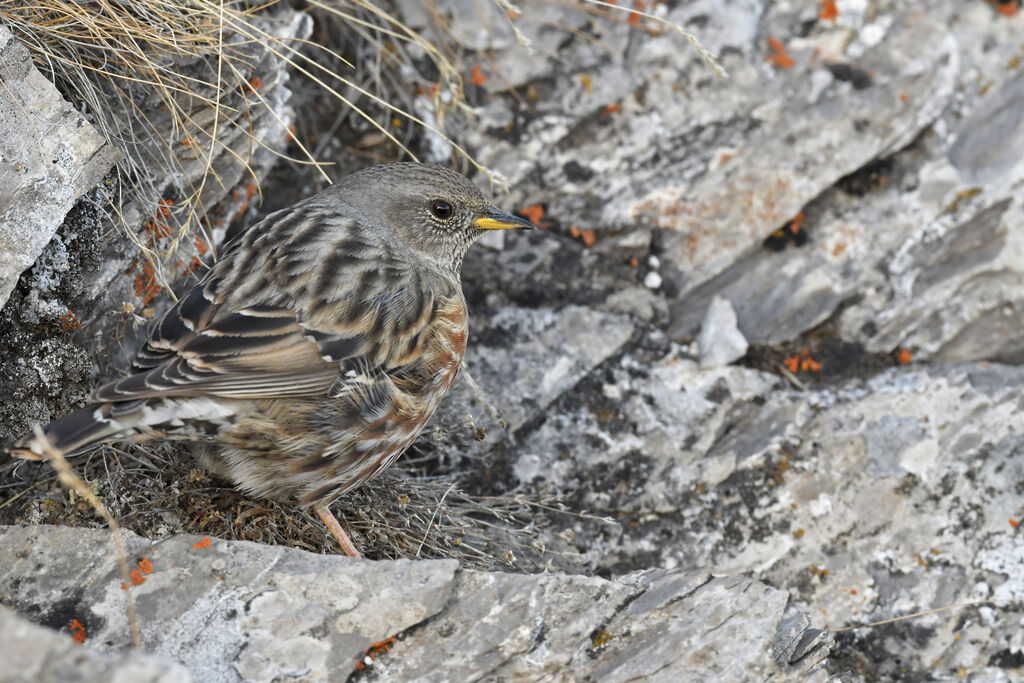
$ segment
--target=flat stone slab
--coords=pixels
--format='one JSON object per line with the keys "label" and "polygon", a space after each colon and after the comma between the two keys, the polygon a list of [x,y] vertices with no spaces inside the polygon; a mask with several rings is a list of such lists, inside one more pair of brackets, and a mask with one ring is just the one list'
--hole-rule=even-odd
{"label": "flat stone slab", "polygon": [[[576,678],[609,681],[644,679],[655,680],[761,679],[797,670],[772,658],[788,594],[746,577],[712,577],[708,571],[645,570],[613,580],[558,574],[527,575],[460,570],[455,561],[365,561],[250,543],[177,536],[154,542],[126,533],[133,585],[123,586],[110,533],[104,530],[0,526],[0,601],[22,616],[0,611],[0,624],[11,624],[20,641],[34,640],[16,660],[0,659],[0,680],[22,680],[20,670],[40,672],[38,680],[67,680],[66,672],[90,680],[125,671],[139,672],[136,680],[189,681],[187,672],[201,681],[339,680],[368,667],[390,678],[440,680]],[[125,606],[129,590],[134,602],[145,655],[133,653]],[[75,632],[85,634],[81,647],[50,629]],[[154,677],[154,662],[166,662],[162,678]]]}

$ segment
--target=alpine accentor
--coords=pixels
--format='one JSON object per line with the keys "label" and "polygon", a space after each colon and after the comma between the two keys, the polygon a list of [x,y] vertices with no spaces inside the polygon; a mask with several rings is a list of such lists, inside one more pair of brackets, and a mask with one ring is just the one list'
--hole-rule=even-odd
{"label": "alpine accentor", "polygon": [[[211,270],[157,322],[135,360],[130,375],[97,388],[90,404],[42,428],[52,448],[68,454],[111,439],[168,439],[210,443],[204,464],[249,494],[294,502],[314,509],[349,555],[359,555],[327,505],[340,496],[384,470],[411,445],[454,382],[467,344],[467,313],[459,275],[467,248],[487,230],[533,228],[530,223],[491,206],[477,187],[459,173],[437,166],[400,162],[362,170],[290,208],[275,212],[234,238]],[[22,458],[41,459],[46,446],[31,434],[21,439],[11,451]]]}

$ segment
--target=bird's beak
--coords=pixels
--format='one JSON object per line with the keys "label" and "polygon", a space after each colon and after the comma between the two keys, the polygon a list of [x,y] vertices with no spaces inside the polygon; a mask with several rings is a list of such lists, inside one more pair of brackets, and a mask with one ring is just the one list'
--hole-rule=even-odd
{"label": "bird's beak", "polygon": [[524,219],[511,215],[492,205],[480,216],[475,219],[472,224],[477,228],[483,230],[498,230],[519,229],[534,230],[537,228],[532,223]]}

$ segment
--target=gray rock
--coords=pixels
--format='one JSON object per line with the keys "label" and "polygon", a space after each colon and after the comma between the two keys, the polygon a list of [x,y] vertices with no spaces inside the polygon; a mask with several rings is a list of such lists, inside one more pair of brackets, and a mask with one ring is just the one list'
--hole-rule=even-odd
{"label": "gray rock", "polygon": [[[198,680],[336,680],[368,667],[389,678],[455,680],[499,677],[534,680],[555,677],[609,680],[705,680],[722,676],[732,680],[755,680],[792,671],[788,662],[774,661],[771,651],[787,600],[786,593],[745,577],[712,578],[708,572],[644,571],[613,580],[556,574],[520,575],[459,570],[454,561],[370,562],[242,542],[214,541],[204,548],[197,537],[175,536],[156,543],[128,534],[126,541],[140,583],[131,587],[145,650],[160,659],[116,654],[131,643],[125,609],[125,595],[106,531],[53,527],[0,527],[0,589],[6,603],[37,621],[56,623],[72,614],[86,627],[84,647],[2,611],[0,618],[17,624],[16,637],[34,632],[39,653],[53,653],[46,663],[30,651],[20,660],[0,659],[0,680],[17,680],[23,670],[40,672],[33,680],[55,680],[62,671],[88,677],[102,665],[121,676],[132,670],[148,680],[189,680],[183,666]],[[64,669],[74,648],[80,652],[77,667]],[[179,665],[164,664],[159,678],[151,667],[170,658]]]}
{"label": "gray rock", "polygon": [[104,653],[74,642],[70,636],[33,623],[5,607],[0,606],[0,630],[3,634],[3,661],[0,665],[0,680],[4,683],[47,683],[72,680],[88,683],[190,683],[195,680],[186,667],[167,658],[132,651]]}
{"label": "gray rock", "polygon": [[[931,615],[888,627],[856,631],[843,662],[848,665],[867,650],[886,656],[871,666],[872,677],[885,678],[902,670],[927,670],[940,655],[946,667],[975,670],[991,661],[1013,658],[1022,645],[1020,600],[1024,592],[1017,527],[1022,515],[1017,491],[1024,480],[1024,430],[1017,421],[1024,371],[996,364],[889,370],[866,382],[804,393],[781,389],[772,393],[754,415],[737,424],[750,443],[744,447],[722,432],[698,448],[707,464],[723,452],[732,453],[732,466],[718,482],[688,477],[675,488],[664,486],[685,468],[670,451],[645,449],[646,468],[633,468],[629,489],[587,498],[590,510],[598,514],[631,506],[633,519],[643,520],[658,532],[652,563],[686,569],[710,566],[726,575],[746,570],[769,585],[789,587],[795,605],[815,619],[795,627],[778,645],[777,656],[787,659],[796,653],[807,628],[859,624],[981,599],[992,603]],[[650,532],[623,524],[608,545],[629,556],[651,553]],[[969,620],[970,639],[955,639],[958,618]],[[667,502],[631,492],[664,490]]]}
{"label": "gray rock", "polygon": [[583,307],[569,306],[561,309],[502,308],[492,315],[479,332],[473,330],[474,339],[467,354],[467,366],[513,431],[531,418],[543,410],[596,366],[622,348],[634,331],[634,322],[627,316],[597,312]]}
{"label": "gray rock", "polygon": [[[862,344],[873,353],[909,347],[918,359],[932,358],[955,362],[985,358],[1017,363],[1023,351],[1016,333],[1023,299],[1019,231],[1012,229],[1022,221],[1019,186],[1024,169],[1016,160],[1024,157],[1019,123],[1010,113],[1020,107],[1022,77],[1006,65],[1015,59],[1009,23],[982,7],[948,16],[951,6],[940,2],[934,8],[932,30],[956,37],[955,50],[935,78],[955,78],[955,97],[947,97],[945,108],[933,113],[927,97],[920,103],[937,117],[925,136],[825,190],[803,208],[809,243],[777,252],[760,249],[739,256],[721,272],[672,303],[673,335],[683,340],[697,334],[706,305],[716,295],[733,301],[743,334],[753,343],[774,344],[791,340],[834,316],[840,338]],[[948,39],[936,37],[934,44],[943,46]],[[916,96],[905,92],[907,103]]]}
{"label": "gray rock", "polygon": [[700,364],[702,368],[718,367],[727,365],[743,357],[746,353],[749,345],[738,328],[736,314],[731,303],[726,299],[716,296],[708,307],[698,340],[700,355]]}
{"label": "gray rock", "polygon": [[76,200],[100,181],[120,156],[73,106],[64,100],[53,85],[34,67],[28,50],[17,41],[6,26],[0,24],[0,79],[5,87],[0,90],[0,169],[0,307],[6,302],[21,273],[35,262]]}

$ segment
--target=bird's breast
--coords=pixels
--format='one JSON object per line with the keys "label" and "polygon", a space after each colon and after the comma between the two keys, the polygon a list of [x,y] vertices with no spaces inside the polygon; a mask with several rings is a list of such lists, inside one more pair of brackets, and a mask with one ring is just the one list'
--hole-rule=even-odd
{"label": "bird's breast", "polygon": [[437,354],[438,382],[446,393],[453,384],[463,361],[468,341],[468,320],[465,304],[461,299],[455,299],[444,302],[438,309],[436,319],[435,348],[433,352]]}

